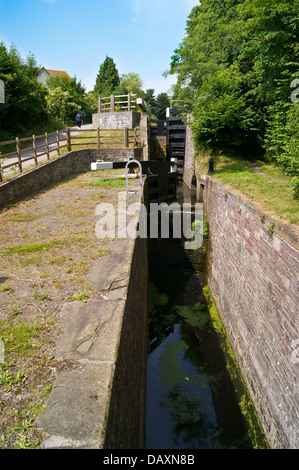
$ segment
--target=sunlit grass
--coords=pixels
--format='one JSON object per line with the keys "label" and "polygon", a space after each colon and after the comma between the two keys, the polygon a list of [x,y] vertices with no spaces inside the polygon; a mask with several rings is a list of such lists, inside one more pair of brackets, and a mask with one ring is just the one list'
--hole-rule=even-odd
{"label": "sunlit grass", "polygon": [[[220,156],[215,159],[215,170],[213,176],[229,186],[238,190],[248,198],[255,202],[264,210],[277,216],[287,222],[293,224],[299,224],[299,201],[294,198],[292,178],[285,174],[281,168],[273,164],[260,161],[253,162],[241,158]],[[199,165],[198,169],[200,173],[208,174],[208,157],[199,158]]]}

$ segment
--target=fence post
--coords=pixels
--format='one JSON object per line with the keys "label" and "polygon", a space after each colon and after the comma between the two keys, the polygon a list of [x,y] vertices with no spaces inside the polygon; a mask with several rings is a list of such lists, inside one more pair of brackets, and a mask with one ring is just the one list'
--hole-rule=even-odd
{"label": "fence post", "polygon": [[32,137],[33,143],[34,157],[36,167],[38,165],[37,156],[36,140],[36,136],[34,135]]}
{"label": "fence post", "polygon": [[16,150],[18,161],[19,171],[22,172],[22,166],[21,155],[20,146],[19,137],[16,137]]}
{"label": "fence post", "polygon": [[128,129],[126,126],[124,129],[124,146],[127,147],[128,147]]}
{"label": "fence post", "polygon": [[98,102],[98,111],[100,114],[102,110],[102,106],[101,97],[99,97]]}
{"label": "fence post", "polygon": [[115,110],[115,104],[114,95],[110,95],[111,113],[112,112],[116,111]]}
{"label": "fence post", "polygon": [[65,129],[67,130],[67,146],[69,153],[71,150],[71,133],[70,128]]}
{"label": "fence post", "polygon": [[57,129],[56,134],[57,151],[58,155],[60,155],[59,139],[59,132]]}
{"label": "fence post", "polygon": [[131,96],[129,92],[128,97],[128,111],[132,110],[131,109]]}
{"label": "fence post", "polygon": [[97,131],[97,148],[100,148],[100,129],[98,126]]}
{"label": "fence post", "polygon": [[50,159],[49,148],[48,134],[46,131],[45,136],[45,144],[46,148],[47,160],[49,160]]}
{"label": "fence post", "polygon": [[135,126],[134,131],[134,147],[138,146],[137,145],[137,129]]}

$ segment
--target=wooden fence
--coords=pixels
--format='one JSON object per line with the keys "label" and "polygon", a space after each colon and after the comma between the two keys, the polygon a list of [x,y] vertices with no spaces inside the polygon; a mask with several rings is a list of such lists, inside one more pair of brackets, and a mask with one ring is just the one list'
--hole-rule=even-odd
{"label": "wooden fence", "polygon": [[[43,135],[21,138],[17,137],[11,141],[0,142],[0,151],[2,146],[9,146],[15,148],[10,152],[0,156],[0,181],[2,181],[4,173],[10,169],[17,170],[20,172],[24,171],[24,164],[29,161],[33,161],[33,166],[37,166],[38,164],[72,150],[83,148],[118,148],[141,147],[140,134],[140,127],[132,129],[127,128],[112,130],[96,128],[97,129],[74,129],[68,128],[50,133],[46,133]],[[27,142],[32,142],[30,147],[21,148],[24,142],[25,146]]]}
{"label": "wooden fence", "polygon": [[105,112],[126,111],[130,111],[136,108],[136,99],[132,99],[137,96],[134,94],[129,94],[127,95],[111,95],[108,97],[99,97],[98,104],[98,109],[99,113]]}

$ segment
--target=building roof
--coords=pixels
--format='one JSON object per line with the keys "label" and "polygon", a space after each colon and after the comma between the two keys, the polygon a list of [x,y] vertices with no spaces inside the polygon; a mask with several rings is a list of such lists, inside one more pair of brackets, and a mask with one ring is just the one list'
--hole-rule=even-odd
{"label": "building roof", "polygon": [[48,73],[50,76],[54,76],[59,75],[67,77],[70,80],[72,80],[70,76],[64,71],[55,70],[49,69],[45,69]]}

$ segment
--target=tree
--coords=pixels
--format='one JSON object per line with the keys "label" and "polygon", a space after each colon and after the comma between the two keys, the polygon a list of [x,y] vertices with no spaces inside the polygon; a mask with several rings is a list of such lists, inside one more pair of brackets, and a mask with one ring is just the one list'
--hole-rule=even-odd
{"label": "tree", "polygon": [[[298,11],[298,3],[291,0],[202,0],[199,5],[193,8],[188,18],[185,37],[172,56],[169,73],[177,75],[178,79],[175,88],[176,97],[187,103],[194,117],[195,145],[198,150],[203,148],[211,152],[232,150],[254,155],[268,150],[272,136],[271,125],[278,131],[279,127],[284,128],[287,122],[287,109],[294,106],[290,101],[290,84],[292,79],[298,77],[298,28],[299,24]],[[275,119],[273,113],[280,113],[279,119]]]}
{"label": "tree", "polygon": [[46,99],[47,104],[47,108],[50,114],[54,117],[59,119],[66,125],[71,124],[74,120],[74,116],[78,107],[75,102],[72,101],[71,95],[69,91],[65,90],[58,86],[58,87],[49,89]]}
{"label": "tree", "polygon": [[15,46],[11,45],[9,51],[2,41],[0,44],[0,78],[5,82],[5,104],[0,105],[0,137],[2,141],[17,135],[24,136],[28,131],[40,126],[47,121],[46,103],[45,99],[46,95],[46,88],[37,81],[38,68],[35,60],[33,56],[29,56],[26,62],[22,59]]}
{"label": "tree", "polygon": [[67,77],[60,75],[56,75],[50,77],[47,81],[48,90],[47,101],[47,106],[50,113],[62,120],[65,125],[70,125],[74,123],[74,117],[79,109],[82,111],[83,115],[86,120],[90,120],[90,110],[87,103],[85,89],[81,84],[81,81],[77,82],[76,77],[70,79]]}
{"label": "tree", "polygon": [[125,90],[126,90],[126,94],[130,93],[132,94],[136,94],[138,98],[139,97],[143,97],[144,92],[142,90],[143,83],[139,75],[136,73],[131,72],[131,73],[126,74],[122,74],[120,80],[120,84],[124,91]]}
{"label": "tree", "polygon": [[96,78],[96,82],[95,84],[94,91],[99,98],[99,96],[104,97],[109,96],[114,93],[116,88],[120,85],[120,80],[118,71],[114,62],[112,58],[106,56],[105,60],[100,67],[99,72]]}
{"label": "tree", "polygon": [[154,96],[155,90],[153,89],[147,89],[144,94],[144,100],[147,106],[147,108],[149,113],[149,117],[150,119],[154,119],[155,118],[156,108],[156,99],[155,94]]}
{"label": "tree", "polygon": [[168,96],[167,93],[163,92],[163,93],[158,94],[156,101],[155,111],[156,117],[158,120],[162,120],[166,119],[166,108],[169,107],[170,107],[170,101]]}

